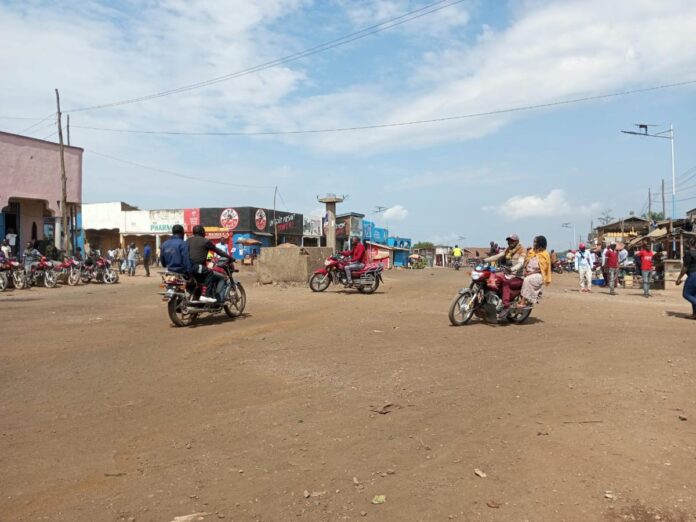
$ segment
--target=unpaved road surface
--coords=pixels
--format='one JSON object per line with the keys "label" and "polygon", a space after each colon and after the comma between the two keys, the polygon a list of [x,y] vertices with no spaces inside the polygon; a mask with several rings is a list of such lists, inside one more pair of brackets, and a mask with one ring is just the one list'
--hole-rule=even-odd
{"label": "unpaved road surface", "polygon": [[[447,309],[455,290],[467,280],[466,272],[426,270],[386,273],[386,284],[372,297],[335,289],[317,295],[302,287],[255,287],[251,273],[240,276],[248,291],[248,316],[232,321],[223,316],[201,320],[195,328],[171,328],[154,278],[127,278],[113,287],[95,285],[4,292],[0,297],[0,521],[159,521],[186,520],[285,521],[289,520],[470,521],[695,520],[696,508],[696,322],[682,318],[689,309],[679,295],[660,292],[651,300],[641,298],[639,290],[624,290],[615,298],[603,292],[579,295],[572,275],[557,276],[527,325],[491,326],[478,321],[461,328],[448,326]],[[386,495],[384,504],[371,504],[375,495]]]}

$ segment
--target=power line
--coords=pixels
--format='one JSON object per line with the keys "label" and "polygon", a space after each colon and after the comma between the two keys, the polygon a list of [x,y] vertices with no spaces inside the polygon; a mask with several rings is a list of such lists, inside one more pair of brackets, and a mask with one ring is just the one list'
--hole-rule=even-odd
{"label": "power line", "polygon": [[[36,123],[33,124],[28,127],[17,132],[17,134],[22,134],[27,132],[32,129],[33,129],[38,126],[42,123],[54,117],[55,116],[55,112],[53,112],[48,115]],[[42,129],[48,127],[46,126],[42,127],[40,128]],[[51,125],[55,124],[51,121]]]}
{"label": "power line", "polygon": [[282,195],[279,190],[275,189],[277,190],[277,193],[285,209],[285,210],[289,212],[289,209],[282,196]]}
{"label": "power line", "polygon": [[442,122],[533,110],[538,109],[604,99],[648,92],[687,85],[696,84],[696,80],[685,81],[639,89],[628,90],[567,100],[515,107],[468,114],[421,120],[335,128],[312,129],[283,131],[239,131],[231,132],[223,131],[201,132],[145,130],[134,130],[72,125],[73,128],[108,132],[163,135],[198,136],[254,136],[311,134],[356,131],[407,126]]}
{"label": "power line", "polygon": [[34,120],[39,120],[43,121],[47,118],[27,117],[22,117],[4,116],[0,116],[0,120],[25,120],[29,121]]}
{"label": "power line", "polygon": [[116,157],[91,150],[86,150],[86,152],[115,161],[144,169],[166,174],[173,176],[196,181],[241,188],[268,189],[273,189],[273,186],[259,185],[251,185],[231,183],[222,181],[196,177],[164,169],[149,166]]}
{"label": "power line", "polygon": [[440,0],[423,7],[363,29],[290,55],[283,57],[232,73],[187,85],[134,98],[127,99],[91,106],[71,109],[64,112],[79,112],[120,106],[158,98],[181,93],[205,87],[272,68],[338,47],[403,24],[460,3],[466,0]]}

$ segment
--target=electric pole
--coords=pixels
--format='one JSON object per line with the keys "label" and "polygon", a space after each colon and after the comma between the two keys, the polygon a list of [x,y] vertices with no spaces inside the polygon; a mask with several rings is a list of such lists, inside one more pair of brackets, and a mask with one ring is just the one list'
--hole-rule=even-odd
{"label": "electric pole", "polygon": [[67,192],[67,180],[65,164],[64,150],[64,146],[62,128],[59,91],[55,88],[57,107],[57,119],[59,139],[60,151],[61,177],[62,188],[61,207],[61,227],[63,235],[63,240],[62,244],[65,255],[68,255],[70,251],[70,240],[68,226]]}
{"label": "electric pole", "polygon": [[666,215],[665,196],[665,182],[663,178],[662,180],[662,209],[663,219],[666,219]]}
{"label": "electric pole", "polygon": [[67,118],[67,122],[66,126],[67,130],[67,145],[69,146],[71,145],[70,134],[70,116],[69,114],[65,117]]}
{"label": "electric pole", "polygon": [[648,215],[647,215],[649,223],[651,220],[652,222],[652,203],[651,194],[651,190],[649,187],[648,194]]}

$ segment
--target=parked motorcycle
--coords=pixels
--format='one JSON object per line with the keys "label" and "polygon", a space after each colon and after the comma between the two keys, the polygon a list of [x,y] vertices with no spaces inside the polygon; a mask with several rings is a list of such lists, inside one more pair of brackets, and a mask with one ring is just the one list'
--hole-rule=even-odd
{"label": "parked motorcycle", "polygon": [[[340,255],[334,255],[326,259],[324,268],[316,270],[309,280],[310,289],[314,292],[324,292],[332,283],[335,285],[341,284],[345,287],[349,287],[345,272],[345,268],[350,262],[350,258]],[[382,276],[383,266],[378,263],[370,263],[365,265],[363,269],[352,272],[353,283],[352,287],[357,289],[360,293],[367,294],[371,294],[375,292],[383,281]]]}
{"label": "parked motorcycle", "polygon": [[[503,304],[496,278],[496,268],[488,264],[477,266],[472,272],[472,280],[469,287],[461,289],[451,303],[449,310],[449,318],[452,325],[459,326],[467,324],[474,315],[490,323],[499,323],[498,317],[503,310]],[[513,323],[520,324],[526,321],[531,314],[532,306],[521,306],[521,280],[511,280],[511,303],[507,320]]]}
{"label": "parked motorcycle", "polygon": [[11,258],[5,262],[5,268],[2,273],[4,274],[6,283],[5,288],[1,289],[3,290],[10,285],[11,285],[18,289],[25,288],[26,284],[26,275],[24,265],[20,263],[17,259]]}
{"label": "parked motorcycle", "polygon": [[93,280],[107,284],[113,284],[119,281],[119,276],[117,271],[111,268],[111,261],[103,256],[100,255],[88,258],[82,267],[81,274],[81,279],[84,284],[88,283]]}
{"label": "parked motorcycle", "polygon": [[82,263],[73,257],[66,257],[63,262],[55,266],[54,270],[55,270],[58,282],[59,281],[67,282],[70,286],[75,286],[80,282],[82,274]]}
{"label": "parked motorcycle", "polygon": [[161,273],[163,282],[161,286],[166,291],[160,293],[168,303],[167,308],[170,319],[176,327],[190,326],[200,314],[217,314],[224,311],[230,318],[239,317],[244,311],[246,304],[246,293],[241,283],[234,280],[233,273],[239,271],[234,268],[234,260],[221,259],[216,261],[212,270],[224,277],[224,289],[222,293],[222,301],[214,303],[204,303],[199,301],[201,288],[195,279],[187,277],[181,274],[170,272]]}
{"label": "parked motorcycle", "polygon": [[41,281],[48,288],[52,288],[56,286],[57,282],[57,273],[54,271],[55,263],[44,256],[41,256],[38,262],[32,263],[31,267],[26,276],[25,286],[37,286]]}

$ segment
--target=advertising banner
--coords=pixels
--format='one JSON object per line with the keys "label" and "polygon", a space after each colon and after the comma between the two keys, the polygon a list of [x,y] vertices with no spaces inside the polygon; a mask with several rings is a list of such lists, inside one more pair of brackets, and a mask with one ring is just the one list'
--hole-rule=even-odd
{"label": "advertising banner", "polygon": [[322,234],[322,218],[310,216],[311,217],[304,217],[303,222],[303,235],[307,237],[320,237]]}
{"label": "advertising banner", "polygon": [[184,209],[184,228],[186,234],[191,234],[194,226],[201,224],[200,209]]}
{"label": "advertising banner", "polygon": [[184,225],[185,219],[185,210],[149,210],[150,226],[150,232],[157,233],[170,233],[173,226],[177,224]]}

